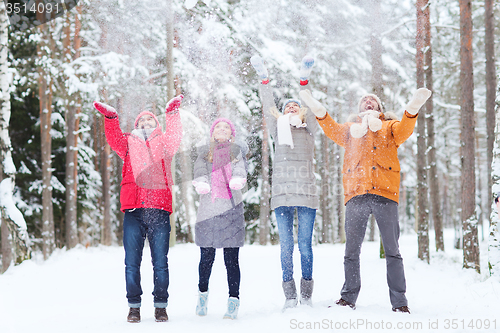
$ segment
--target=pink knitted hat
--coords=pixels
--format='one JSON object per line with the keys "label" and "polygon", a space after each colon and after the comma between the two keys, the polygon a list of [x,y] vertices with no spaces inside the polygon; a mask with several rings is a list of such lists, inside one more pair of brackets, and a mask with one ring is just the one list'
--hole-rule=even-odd
{"label": "pink knitted hat", "polygon": [[225,118],[217,118],[213,123],[210,129],[210,137],[212,136],[214,129],[217,124],[218,123],[222,121],[222,122],[226,122],[230,126],[233,138],[235,135],[235,129],[234,125],[229,119]]}

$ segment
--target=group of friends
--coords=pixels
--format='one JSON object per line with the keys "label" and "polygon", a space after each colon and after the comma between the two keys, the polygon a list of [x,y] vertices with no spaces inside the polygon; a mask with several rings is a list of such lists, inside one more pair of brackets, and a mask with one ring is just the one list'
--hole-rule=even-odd
{"label": "group of friends", "polygon": [[[392,310],[409,314],[403,263],[398,242],[400,233],[398,213],[400,170],[397,150],[412,134],[421,107],[432,93],[424,88],[418,89],[406,106],[401,121],[394,114],[385,111],[379,97],[373,94],[367,94],[361,98],[357,109],[344,124],[336,122],[308,88],[309,78],[314,62],[313,58],[306,56],[301,61],[299,98],[284,101],[280,113],[275,103],[267,69],[259,56],[253,56],[251,62],[261,80],[260,95],[267,127],[275,143],[273,163],[271,208],[275,213],[279,235],[283,290],[285,298],[283,310],[302,304],[312,307],[313,279],[313,258],[312,239],[316,212],[319,207],[319,193],[314,173],[314,147],[315,135],[321,126],[326,136],[345,149],[343,165],[343,178],[346,240],[344,262],[345,281],[336,304],[354,309],[361,285],[360,272],[360,252],[370,214],[374,215],[379,228],[386,257],[387,279]],[[134,323],[140,322],[141,295],[140,268],[144,244],[147,236],[151,253],[154,275],[154,295],[155,320],[159,322],[167,321],[168,290],[169,282],[168,259],[170,228],[170,215],[172,211],[172,185],[171,162],[182,140],[182,128],[179,111],[183,96],[179,95],[168,102],[166,109],[167,132],[163,132],[155,115],[147,110],[137,116],[132,132],[126,134],[121,130],[117,111],[108,105],[94,101],[94,106],[105,118],[105,134],[108,143],[123,161],[120,201],[124,213],[123,238],[125,257],[126,294],[129,308],[127,320]],[[239,250],[245,243],[245,226],[242,190],[247,181],[246,146],[236,141],[236,128],[230,119],[218,118],[211,124],[209,143],[199,148],[193,172],[193,186],[200,197],[195,228],[195,242],[200,249],[198,296],[196,315],[207,316],[210,277],[217,247],[223,249],[229,293],[226,313],[223,318],[236,320],[240,303],[239,296],[240,285]],[[300,293],[293,276],[294,228],[295,213],[298,221],[297,240],[301,264]]]}

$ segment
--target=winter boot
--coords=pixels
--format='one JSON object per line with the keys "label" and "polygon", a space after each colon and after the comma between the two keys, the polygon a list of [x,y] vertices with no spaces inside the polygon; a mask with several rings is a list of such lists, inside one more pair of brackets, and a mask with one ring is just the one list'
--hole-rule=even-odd
{"label": "winter boot", "polygon": [[166,312],[166,308],[155,308],[155,321],[158,322],[164,322],[168,321],[168,316]]}
{"label": "winter boot", "polygon": [[297,294],[296,287],[294,279],[292,279],[292,280],[284,282],[283,280],[282,284],[283,290],[286,298],[283,310],[284,311],[288,308],[292,308],[297,306],[298,301],[297,300]]}
{"label": "winter boot", "polygon": [[199,290],[198,304],[197,302],[196,313],[199,316],[206,316],[207,314],[208,293],[208,291],[204,292],[200,292]]}
{"label": "winter boot", "polygon": [[348,306],[352,309],[355,310],[356,308],[355,304],[351,303],[347,301],[342,298],[338,299],[340,300],[335,301],[335,305],[336,304],[340,306]]}
{"label": "winter boot", "polygon": [[311,298],[313,290],[314,282],[311,278],[311,280],[306,280],[303,278],[301,278],[300,286],[301,292],[300,304],[305,305],[312,306],[312,302]]}
{"label": "winter boot", "polygon": [[236,319],[237,317],[240,301],[238,298],[233,297],[229,297],[227,305],[227,311],[224,316],[223,319]]}
{"label": "winter boot", "polygon": [[402,307],[393,308],[392,311],[397,312],[407,313],[410,314],[410,310],[409,310],[408,306],[400,306]]}
{"label": "winter boot", "polygon": [[127,317],[127,321],[131,323],[138,323],[141,321],[140,312],[140,308],[130,308],[129,313]]}

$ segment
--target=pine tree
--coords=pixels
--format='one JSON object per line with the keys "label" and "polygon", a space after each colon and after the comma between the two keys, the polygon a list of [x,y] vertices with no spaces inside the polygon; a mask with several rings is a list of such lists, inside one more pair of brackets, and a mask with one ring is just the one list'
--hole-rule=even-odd
{"label": "pine tree", "polygon": [[5,272],[12,262],[19,263],[29,258],[30,254],[29,241],[26,223],[23,216],[14,203],[13,196],[16,169],[12,157],[12,147],[9,132],[9,125],[11,114],[10,92],[11,76],[9,72],[8,50],[8,32],[9,22],[6,13],[5,5],[1,3],[0,8],[0,162],[0,212],[1,244],[2,264],[0,269],[0,273]]}

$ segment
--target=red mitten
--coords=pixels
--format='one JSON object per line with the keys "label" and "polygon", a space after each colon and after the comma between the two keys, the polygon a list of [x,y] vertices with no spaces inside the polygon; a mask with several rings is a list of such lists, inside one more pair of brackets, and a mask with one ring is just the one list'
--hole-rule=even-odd
{"label": "red mitten", "polygon": [[166,113],[177,113],[181,103],[183,96],[182,94],[178,96],[171,99],[167,104],[166,109]]}
{"label": "red mitten", "polygon": [[103,103],[98,102],[94,102],[93,104],[94,108],[107,118],[112,119],[118,117],[118,115],[115,109],[112,107]]}

